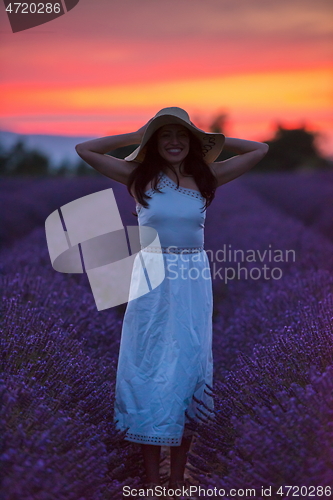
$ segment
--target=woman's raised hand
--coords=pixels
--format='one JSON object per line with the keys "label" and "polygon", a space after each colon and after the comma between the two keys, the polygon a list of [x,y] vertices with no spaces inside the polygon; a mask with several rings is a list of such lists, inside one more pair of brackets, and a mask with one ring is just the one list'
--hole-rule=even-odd
{"label": "woman's raised hand", "polygon": [[84,161],[104,175],[116,181],[127,185],[128,177],[136,166],[135,162],[128,162],[122,159],[116,158],[106,153],[125,146],[140,144],[147,128],[153,119],[153,118],[135,132],[105,137],[95,139],[78,144],[75,148],[78,154]]}

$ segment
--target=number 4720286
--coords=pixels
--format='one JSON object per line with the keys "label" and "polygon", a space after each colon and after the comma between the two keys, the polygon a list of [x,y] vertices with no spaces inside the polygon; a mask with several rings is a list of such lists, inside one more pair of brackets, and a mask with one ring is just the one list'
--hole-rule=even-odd
{"label": "number 4720286", "polygon": [[34,13],[47,14],[55,13],[57,14],[61,12],[61,7],[60,3],[51,4],[50,2],[46,3],[41,2],[35,3],[20,3],[16,2],[14,3],[9,3],[7,7],[6,6],[6,11],[12,14],[18,13],[22,14],[27,13],[36,14]]}
{"label": "number 4720286", "polygon": [[331,486],[280,486],[276,492],[276,494],[286,497],[327,497],[331,497],[332,493],[332,489]]}

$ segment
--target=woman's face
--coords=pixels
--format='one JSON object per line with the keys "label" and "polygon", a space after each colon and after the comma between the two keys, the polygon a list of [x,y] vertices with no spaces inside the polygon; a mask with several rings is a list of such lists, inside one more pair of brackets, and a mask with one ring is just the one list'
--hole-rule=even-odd
{"label": "woman's face", "polygon": [[185,159],[189,152],[190,142],[189,132],[184,126],[176,124],[169,125],[166,125],[160,128],[157,135],[158,151],[161,157],[170,163],[174,166],[180,165],[183,160]]}

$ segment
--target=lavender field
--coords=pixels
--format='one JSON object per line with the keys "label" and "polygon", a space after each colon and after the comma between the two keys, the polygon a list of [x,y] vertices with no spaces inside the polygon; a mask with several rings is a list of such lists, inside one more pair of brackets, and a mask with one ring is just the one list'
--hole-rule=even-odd
{"label": "lavender field", "polygon": [[[210,259],[214,293],[214,387],[206,389],[214,395],[215,409],[212,414],[201,404],[201,424],[192,422],[197,434],[189,459],[189,469],[193,482],[207,488],[255,488],[259,500],[262,487],[275,489],[270,498],[289,498],[286,489],[276,490],[290,485],[316,488],[304,498],[329,498],[329,490],[316,487],[333,487],[333,209],[332,203],[333,175],[312,175],[312,179],[301,174],[248,174],[216,190],[216,197],[207,213],[205,248]],[[134,204],[125,187],[102,177],[92,178],[23,180],[9,179],[0,181],[1,226],[0,230],[1,328],[2,373],[1,378],[1,497],[5,500],[121,500],[123,485],[139,487],[144,480],[140,446],[123,440],[113,423],[114,386],[124,305],[98,312],[86,276],[78,274],[61,274],[52,269],[46,244],[44,222],[50,213],[64,204],[87,194],[113,187],[124,225],[135,225]],[[238,250],[253,259],[222,261],[223,249]],[[238,277],[239,263],[243,269]]]}

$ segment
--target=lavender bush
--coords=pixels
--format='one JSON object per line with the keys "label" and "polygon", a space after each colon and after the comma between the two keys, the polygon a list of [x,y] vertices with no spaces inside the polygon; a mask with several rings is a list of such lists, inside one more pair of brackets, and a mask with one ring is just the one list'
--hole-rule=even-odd
{"label": "lavender bush", "polygon": [[136,447],[122,440],[122,434],[116,431],[113,421],[114,386],[117,350],[119,346],[120,319],[113,309],[99,314],[82,276],[69,276],[54,272],[49,263],[43,230],[37,230],[17,246],[2,252],[2,283],[3,287],[1,347],[3,371],[1,386],[3,403],[1,412],[2,442],[1,466],[4,498],[37,499],[94,499],[121,498],[121,487],[126,484],[136,485],[142,475],[142,463]]}
{"label": "lavender bush", "polygon": [[[300,496],[300,489],[304,491],[302,496],[306,498],[331,498],[332,493],[332,449],[326,438],[331,436],[332,402],[332,393],[328,386],[332,372],[328,371],[304,390],[295,384],[293,388],[298,397],[287,397],[282,391],[279,396],[284,403],[283,411],[278,405],[272,405],[272,409],[255,407],[255,418],[246,416],[241,419],[232,419],[237,435],[233,451],[226,460],[224,456],[220,455],[220,463],[226,462],[227,474],[223,477],[213,476],[205,482],[207,488],[217,487],[228,492],[232,488],[243,490],[253,488],[256,493],[255,498],[267,498],[260,493],[262,488],[271,488],[272,498],[288,498],[288,487],[293,486],[295,496]],[[314,411],[308,410],[314,405]],[[225,498],[233,498],[227,494]],[[323,496],[323,489],[327,492]]]}
{"label": "lavender bush", "polygon": [[324,237],[306,227],[299,221],[262,202],[256,195],[246,190],[241,182],[235,181],[219,189],[219,198],[215,200],[215,209],[210,212],[206,229],[206,248],[210,249],[214,258],[212,272],[220,267],[237,267],[235,262],[220,263],[216,261],[217,250],[225,245],[235,249],[260,251],[261,256],[270,244],[272,249],[295,250],[295,260],[273,263],[266,259],[241,264],[246,267],[278,266],[282,272],[281,279],[265,279],[263,274],[257,279],[233,279],[226,283],[217,276],[213,281],[215,309],[215,343],[214,352],[219,367],[216,376],[220,376],[225,370],[231,369],[239,351],[250,354],[255,343],[268,343],[275,331],[286,326],[291,327],[298,322],[298,303],[305,307],[323,300],[332,290],[333,244]]}
{"label": "lavender bush", "polygon": [[49,178],[34,180],[27,178],[5,178],[0,180],[0,211],[1,215],[0,240],[1,245],[12,243],[17,239],[28,234],[36,227],[44,227],[45,219],[56,209],[69,202],[89,194],[112,187],[115,193],[120,211],[124,219],[124,223],[131,224],[134,218],[130,215],[129,204],[133,203],[132,199],[128,193],[126,187],[105,177],[55,178]]}
{"label": "lavender bush", "polygon": [[333,173],[329,170],[321,172],[306,172],[297,174],[289,173],[274,173],[265,175],[261,174],[252,173],[243,177],[242,180],[245,186],[250,187],[258,194],[262,197],[265,202],[268,202],[283,210],[289,215],[299,218],[306,226],[311,227],[333,241]]}
{"label": "lavender bush", "polygon": [[[240,356],[239,366],[215,387],[215,416],[199,427],[200,439],[196,447],[196,454],[191,456],[192,465],[201,470],[201,474],[196,475],[197,480],[209,487],[224,488],[227,492],[231,488],[255,488],[258,493],[256,498],[266,498],[259,495],[261,486],[267,487],[272,486],[276,492],[279,487],[288,485],[303,486],[319,485],[333,487],[332,461],[333,457],[332,437],[333,393],[332,377],[333,371],[333,318],[326,311],[332,311],[333,302],[331,294],[319,307],[321,315],[318,319],[311,308],[306,311],[298,328],[283,333],[272,345],[255,349],[252,358]],[[288,498],[284,496],[273,495],[273,498]],[[207,455],[210,461],[207,468]]]}
{"label": "lavender bush", "polygon": [[[202,406],[201,423],[192,423],[198,434],[189,458],[192,477],[202,485],[222,488],[298,484],[331,484],[332,442],[332,390],[331,379],[333,367],[332,341],[333,245],[328,239],[278,209],[262,201],[253,191],[246,188],[242,179],[220,188],[207,216],[205,248],[214,254],[226,244],[239,249],[264,251],[270,243],[272,248],[295,249],[297,260],[279,263],[284,275],[278,280],[253,279],[224,282],[217,275],[214,280],[214,386],[211,390],[215,400],[215,411],[211,414]],[[56,273],[52,268],[46,246],[44,228],[38,228],[15,243],[13,238],[1,249],[2,323],[1,347],[3,374],[0,380],[2,446],[1,457],[3,499],[120,499],[123,485],[139,486],[144,479],[139,445],[126,442],[113,424],[114,381],[124,306],[97,312],[86,275]],[[70,200],[110,186],[103,178],[98,189],[91,178],[81,180],[81,189],[67,180],[63,191],[43,185],[46,217],[53,210]],[[135,224],[129,197],[121,185],[117,198],[124,224]],[[220,263],[213,259],[211,263],[224,266],[236,267],[236,262]],[[48,189],[52,192],[54,206],[48,205]],[[37,193],[41,185],[30,186],[30,192]],[[256,263],[244,263],[251,269]]]}
{"label": "lavender bush", "polygon": [[[280,262],[284,277],[279,280],[232,281],[224,289],[224,300],[217,305],[214,333],[214,361],[218,368],[215,372],[215,384],[212,391],[215,401],[215,413],[209,414],[203,410],[203,423],[196,427],[199,436],[190,458],[193,474],[200,483],[208,487],[231,488],[255,487],[259,498],[260,485],[333,485],[332,462],[332,431],[332,395],[326,382],[333,367],[333,275],[333,245],[326,239],[294,219],[266,205],[243,187],[242,183],[234,183],[224,187],[219,208],[212,215],[207,235],[219,228],[219,237],[209,240],[216,251],[221,240],[238,248],[257,248],[263,251],[270,243],[278,248],[297,248],[295,262]],[[301,403],[295,398],[295,394],[302,394]],[[317,407],[315,413],[312,406],[315,398]]]}

